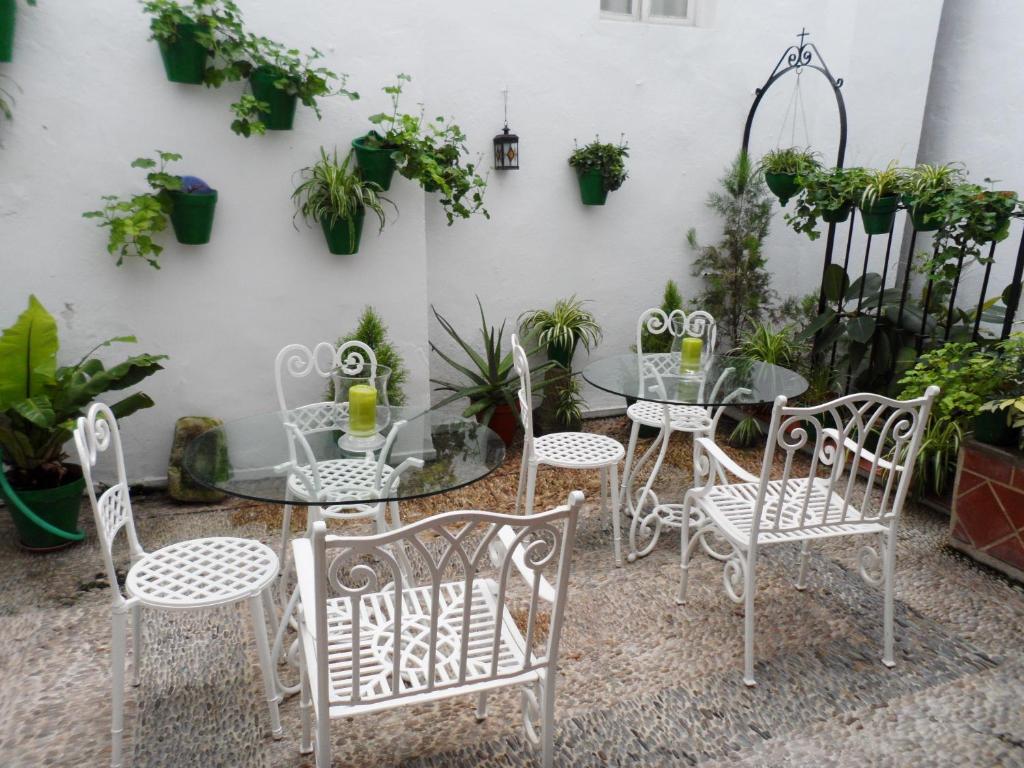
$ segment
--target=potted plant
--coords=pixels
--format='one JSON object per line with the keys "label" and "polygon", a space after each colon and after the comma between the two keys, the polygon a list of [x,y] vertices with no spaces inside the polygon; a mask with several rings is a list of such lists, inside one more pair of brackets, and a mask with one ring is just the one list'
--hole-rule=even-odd
{"label": "potted plant", "polygon": [[364,180],[357,170],[350,170],[351,153],[339,164],[336,151],[330,156],[320,147],[321,158],[315,164],[300,171],[302,181],[292,194],[296,210],[295,216],[301,215],[307,224],[314,222],[320,223],[331,254],[355,254],[358,250],[365,213],[368,209],[378,218],[379,232],[383,230],[386,220],[383,203],[391,204],[397,210],[392,201],[380,195],[380,187],[376,183]]}
{"label": "potted plant", "polygon": [[973,423],[973,435],[976,440],[996,446],[1015,447],[1019,444],[1024,423],[1024,333],[1017,333],[996,345],[996,364],[991,367],[990,385],[994,391],[992,399],[982,405],[978,410]]}
{"label": "potted plant", "polygon": [[870,169],[865,172],[860,192],[859,207],[865,233],[869,235],[887,234],[892,231],[900,193],[903,187],[904,172],[892,162],[884,170]]}
{"label": "potted plant", "polygon": [[[135,337],[115,337],[99,344],[71,366],[57,365],[58,334],[55,320],[34,296],[30,296],[28,307],[0,337],[0,450],[7,467],[0,466],[0,489],[15,522],[21,544],[32,549],[52,549],[78,539],[77,520],[84,483],[80,467],[66,462],[65,445],[71,437],[76,421],[95,398],[107,392],[126,389],[162,368],[163,355],[138,354],[109,369],[92,353],[114,343],[135,342]],[[154,404],[147,394],[137,392],[113,403],[110,408],[118,419]]]}
{"label": "potted plant", "polygon": [[807,149],[792,147],[769,151],[763,156],[757,168],[764,174],[765,183],[778,198],[781,205],[785,206],[788,202],[800,189],[798,177],[807,175],[820,166],[817,154]]}
{"label": "potted plant", "polygon": [[[146,0],[143,4],[143,11],[150,15],[151,39],[157,42],[167,78],[172,82],[188,84],[218,84],[223,79],[221,66],[209,66],[211,57],[226,58],[225,66],[232,67],[234,57],[229,51],[233,50],[233,42],[242,38],[240,11],[232,0],[195,0],[191,5],[183,6],[174,0]],[[230,79],[238,79],[237,74]]]}
{"label": "potted plant", "polygon": [[[13,117],[13,110],[14,98],[12,94],[0,85],[0,116],[10,121]],[[0,75],[0,79],[9,79],[4,75]]]}
{"label": "potted plant", "polygon": [[629,154],[627,144],[622,136],[618,145],[600,142],[599,137],[595,137],[594,141],[582,147],[574,141],[574,149],[567,162],[576,170],[580,191],[581,199],[584,205],[605,205],[608,192],[618,190],[628,176],[624,161]]}
{"label": "potted plant", "polygon": [[[465,418],[473,417],[498,433],[506,445],[510,445],[519,426],[517,395],[519,384],[513,365],[512,352],[503,353],[504,321],[499,329],[488,325],[481,302],[477,297],[481,320],[481,332],[484,348],[482,354],[461,337],[452,325],[432,305],[431,310],[442,328],[468,358],[464,363],[456,361],[430,341],[430,348],[443,360],[465,378],[461,383],[432,379],[437,391],[452,393],[434,406],[438,408],[467,397],[471,404],[462,412]],[[553,363],[549,362],[531,368],[531,377],[549,368]],[[538,350],[534,348],[527,353],[533,355]]]}
{"label": "potted plant", "polygon": [[[387,327],[379,313],[371,306],[365,306],[356,327],[352,332],[338,339],[338,346],[350,341],[362,341],[374,351],[378,365],[388,367],[391,371],[387,384],[388,403],[393,406],[402,406],[406,401],[406,396],[403,390],[403,385],[407,379],[408,373],[401,355],[390,340]],[[333,381],[329,381],[326,400],[331,401],[334,397]]]}
{"label": "potted plant", "polygon": [[117,265],[121,266],[126,257],[140,257],[159,270],[158,258],[163,249],[153,238],[171,222],[179,243],[194,245],[209,242],[218,193],[194,175],[181,177],[166,172],[167,164],[182,159],[180,154],[157,150],[157,159],[141,157],[132,162],[131,167],[149,170],[146,179],[152,191],[123,198],[113,195],[104,196],[104,209],[82,213],[84,218],[101,218],[100,226],[109,228],[108,253],[118,255]]}
{"label": "potted plant", "polygon": [[908,211],[915,230],[923,232],[935,231],[941,226],[940,209],[943,198],[963,181],[964,173],[962,167],[954,164],[936,165],[920,164],[906,172],[902,200]]}
{"label": "potted plant", "polygon": [[794,212],[785,214],[785,220],[795,231],[805,233],[812,241],[821,236],[816,224],[821,220],[828,224],[839,223],[846,221],[853,206],[859,200],[858,191],[863,191],[865,170],[858,168],[823,168],[815,167],[797,177],[798,195]]}
{"label": "potted plant", "polygon": [[572,360],[577,348],[581,343],[588,352],[601,341],[602,331],[593,314],[583,306],[585,302],[574,295],[568,299],[557,300],[552,310],[534,310],[521,314],[518,321],[524,337],[536,337],[537,343],[545,349],[548,360],[556,364],[545,373],[544,398],[538,411],[535,423],[538,434],[568,429],[577,430],[581,428],[583,403],[578,382],[572,374]]}
{"label": "potted plant", "polygon": [[399,112],[399,102],[405,83],[412,81],[409,75],[399,73],[395,83],[382,89],[391,98],[392,112],[375,114],[368,119],[384,134],[375,129],[352,141],[352,146],[365,178],[375,181],[385,190],[389,189],[395,170],[408,179],[416,182],[427,192],[437,192],[449,225],[453,224],[455,217],[468,218],[476,212],[489,219],[489,213],[482,204],[486,181],[477,171],[478,164],[463,160],[468,154],[465,135],[460,127],[450,120],[439,116],[430,121],[425,120],[423,110],[418,116]]}
{"label": "potted plant", "polygon": [[[8,62],[12,61],[17,0],[0,0],[0,62]],[[37,0],[25,0],[28,5],[35,6]]]}

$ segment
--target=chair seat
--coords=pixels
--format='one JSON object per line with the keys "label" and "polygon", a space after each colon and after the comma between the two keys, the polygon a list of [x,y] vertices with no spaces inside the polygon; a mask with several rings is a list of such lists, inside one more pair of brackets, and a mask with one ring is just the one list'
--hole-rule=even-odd
{"label": "chair seat", "polygon": [[[798,524],[802,513],[807,527],[799,530],[759,531],[758,543],[775,543],[844,535],[877,533],[889,530],[885,525],[864,523],[860,510],[851,503],[844,507],[844,498],[838,492],[828,493],[829,481],[823,478],[816,478],[809,484],[807,479],[795,479],[787,481],[784,505],[781,512],[784,526]],[[738,483],[714,486],[706,496],[696,500],[697,505],[715,521],[724,534],[738,546],[745,548],[749,543],[759,483]],[[761,526],[774,525],[778,510],[782,482],[777,480],[769,482]],[[804,500],[810,493],[805,511]]]}
{"label": "chair seat", "polygon": [[[699,406],[678,404],[668,405],[670,428],[675,431],[696,432],[706,432],[711,430],[712,421],[707,409]],[[662,427],[664,420],[664,405],[656,402],[641,400],[627,407],[627,414],[630,419],[645,426]]]}
{"label": "chair seat", "polygon": [[169,609],[189,609],[230,603],[259,593],[276,577],[278,570],[278,557],[270,548],[255,540],[227,537],[213,537],[178,542],[149,553],[131,567],[126,580],[126,591],[144,604]]}
{"label": "chair seat", "polygon": [[[321,486],[321,501],[330,502],[373,501],[379,496],[375,476],[377,463],[359,459],[335,459],[318,462],[317,469],[319,473]],[[299,465],[288,477],[288,487],[292,494],[298,498],[312,501],[307,488],[313,486],[312,475],[309,465]],[[384,486],[394,470],[386,464],[382,469],[380,484]],[[309,482],[308,487],[303,477]]]}
{"label": "chair seat", "polygon": [[597,468],[617,463],[625,456],[625,450],[619,442],[608,436],[581,432],[563,432],[549,434],[536,438],[534,442],[535,454],[539,463],[560,467],[582,469]]}
{"label": "chair seat", "polygon": [[[479,680],[493,680],[497,585],[491,580],[477,579],[472,589],[469,629],[470,639],[465,682],[460,684],[459,678],[465,586],[463,581],[443,583],[439,587],[438,628],[434,687],[428,689],[428,669],[430,650],[430,586],[405,589],[401,615],[399,681],[394,677],[395,603],[393,589],[364,595],[360,601],[359,636],[359,687],[362,704],[354,708],[351,701],[353,679],[351,601],[344,597],[327,600],[329,679],[329,699],[332,717],[359,709],[373,709],[373,703],[379,700],[381,707],[393,705],[395,695],[431,694],[430,698],[444,697],[443,688],[459,686]],[[520,677],[524,666],[525,642],[508,609],[502,606],[497,649],[497,675]],[[311,668],[315,668],[316,644],[312,636],[315,626],[311,608],[307,616],[304,648]],[[536,671],[527,670],[526,678],[536,679]]]}

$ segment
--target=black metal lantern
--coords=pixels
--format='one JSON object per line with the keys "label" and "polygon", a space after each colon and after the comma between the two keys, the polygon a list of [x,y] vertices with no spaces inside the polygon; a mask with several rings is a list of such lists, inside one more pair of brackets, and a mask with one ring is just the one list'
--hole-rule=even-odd
{"label": "black metal lantern", "polygon": [[505,124],[501,134],[496,135],[493,140],[494,152],[494,170],[519,170],[519,137],[515,134],[511,133],[508,124],[508,93],[506,88],[504,92],[505,102]]}

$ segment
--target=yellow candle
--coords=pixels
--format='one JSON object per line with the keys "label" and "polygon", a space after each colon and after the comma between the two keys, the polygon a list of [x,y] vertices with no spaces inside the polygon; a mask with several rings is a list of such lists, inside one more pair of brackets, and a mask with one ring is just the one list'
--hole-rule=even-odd
{"label": "yellow candle", "polygon": [[376,388],[367,384],[354,384],[349,389],[349,433],[362,436],[372,435],[376,430],[376,407],[377,395]]}
{"label": "yellow candle", "polygon": [[700,368],[702,348],[703,344],[702,339],[693,337],[682,338],[680,367],[682,371],[694,371]]}

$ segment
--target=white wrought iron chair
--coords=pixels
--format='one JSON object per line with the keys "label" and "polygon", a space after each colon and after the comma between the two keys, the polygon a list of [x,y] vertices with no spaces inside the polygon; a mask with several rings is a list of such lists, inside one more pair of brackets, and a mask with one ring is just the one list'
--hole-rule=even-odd
{"label": "white wrought iron chair", "polygon": [[532,418],[532,388],[527,354],[514,333],[511,338],[514,367],[520,378],[518,396],[521,418],[524,428],[524,442],[515,511],[518,515],[525,498],[525,514],[531,514],[534,502],[537,471],[540,465],[582,470],[595,469],[600,470],[601,502],[602,515],[607,512],[610,502],[613,531],[614,558],[616,566],[622,566],[620,515],[618,485],[618,465],[626,451],[619,442],[608,436],[582,432],[563,432],[534,437]]}
{"label": "white wrought iron chair", "polygon": [[[758,551],[765,546],[800,542],[801,552],[796,588],[803,590],[810,542],[831,536],[878,535],[878,549],[866,544],[859,553],[860,572],[866,583],[884,588],[884,634],[882,662],[893,667],[893,583],[897,526],[932,403],[939,390],[932,385],[920,399],[901,401],[873,394],[855,394],[813,407],[787,407],[784,395],[775,400],[760,477],[741,468],[709,438],[699,438],[707,466],[707,483],[686,493],[685,508],[703,514],[691,540],[688,526],[682,526],[681,576],[677,602],[685,604],[689,563],[695,542],[712,529],[728,541],[731,551],[724,568],[724,587],[730,599],[745,606],[744,683],[754,686],[754,600]],[[811,450],[807,475],[794,477],[793,456],[805,447]],[[782,478],[770,479],[778,458],[782,458]]]}
{"label": "white wrought iron chair", "polygon": [[[544,768],[553,766],[554,689],[560,639],[576,525],[584,495],[575,490],[564,507],[525,517],[474,511],[449,512],[385,533],[362,537],[328,537],[323,521],[315,523],[312,538],[293,541],[300,599],[302,753],[315,752],[317,768],[331,766],[330,720],[477,693],[477,718],[485,718],[488,691],[517,685],[522,691],[524,729],[529,742],[541,746]],[[407,551],[424,577],[422,584],[410,579],[392,554],[397,548]],[[524,622],[517,622],[507,605],[527,606]],[[543,639],[540,618],[549,617],[547,637]],[[486,573],[485,553],[489,553],[495,571]],[[315,748],[311,742],[311,714],[316,723]],[[524,582],[509,577],[513,568]],[[533,720],[542,722],[539,734]]]}
{"label": "white wrought iron chair", "polygon": [[[135,529],[119,431],[114,415],[106,405],[96,402],[77,423],[74,438],[95,519],[96,527],[112,595],[111,675],[112,679],[112,767],[122,766],[122,744],[126,634],[128,613],[132,618],[133,660],[133,685],[138,685],[142,651],[141,608],[177,611],[204,609],[246,600],[251,611],[273,738],[280,739],[283,734],[278,709],[280,698],[275,686],[265,620],[265,607],[273,611],[271,589],[278,572],[278,558],[272,550],[258,541],[231,537],[210,537],[174,543],[147,554],[141,547]],[[118,482],[97,496],[91,473],[100,455],[113,447]],[[132,563],[121,591],[112,555],[113,542],[123,527]]]}

